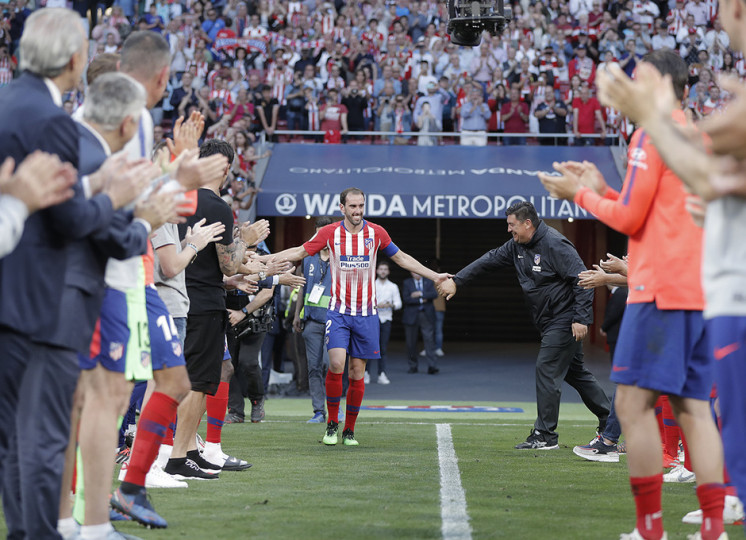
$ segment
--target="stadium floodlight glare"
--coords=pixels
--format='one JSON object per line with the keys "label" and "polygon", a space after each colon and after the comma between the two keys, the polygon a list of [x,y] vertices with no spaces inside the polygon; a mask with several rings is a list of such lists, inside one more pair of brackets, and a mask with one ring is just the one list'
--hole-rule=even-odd
{"label": "stadium floodlight glare", "polygon": [[476,46],[480,44],[482,32],[486,30],[492,35],[499,35],[512,17],[511,7],[504,7],[504,0],[448,0],[449,20],[447,26],[447,31],[451,38],[452,43],[463,46]]}

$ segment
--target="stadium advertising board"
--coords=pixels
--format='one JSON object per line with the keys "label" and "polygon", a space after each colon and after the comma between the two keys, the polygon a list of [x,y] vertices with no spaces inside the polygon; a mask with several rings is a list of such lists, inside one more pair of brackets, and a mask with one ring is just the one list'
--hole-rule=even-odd
{"label": "stadium advertising board", "polygon": [[589,160],[597,164],[612,187],[619,189],[621,181],[608,148],[540,147],[536,146],[478,148],[455,146],[442,147],[284,144],[275,146],[258,197],[258,215],[263,216],[310,216],[338,214],[338,193],[347,187],[356,186],[366,191],[366,215],[370,217],[441,218],[504,218],[507,206],[522,200],[531,200],[542,217],[564,219],[593,219],[591,215],[573,203],[554,199],[547,194],[537,177],[538,172],[552,170],[552,161]]}

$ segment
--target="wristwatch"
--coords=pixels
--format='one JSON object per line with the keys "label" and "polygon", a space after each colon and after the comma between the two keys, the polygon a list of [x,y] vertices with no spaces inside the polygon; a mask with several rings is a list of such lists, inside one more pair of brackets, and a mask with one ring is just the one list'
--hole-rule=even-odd
{"label": "wristwatch", "polygon": [[266,272],[264,271],[259,271],[258,273],[260,280],[262,280],[266,279]]}

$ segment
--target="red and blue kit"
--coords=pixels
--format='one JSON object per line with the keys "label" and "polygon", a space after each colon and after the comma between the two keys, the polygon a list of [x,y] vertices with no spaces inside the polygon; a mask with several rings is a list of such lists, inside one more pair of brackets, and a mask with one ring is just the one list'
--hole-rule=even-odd
{"label": "red and blue kit", "polygon": [[363,316],[376,315],[375,272],[377,254],[379,250],[390,258],[399,251],[384,228],[364,220],[360,232],[350,233],[345,229],[343,221],[325,226],[303,246],[308,255],[314,255],[325,247],[329,248],[332,286],[329,310],[342,314],[354,316]]}

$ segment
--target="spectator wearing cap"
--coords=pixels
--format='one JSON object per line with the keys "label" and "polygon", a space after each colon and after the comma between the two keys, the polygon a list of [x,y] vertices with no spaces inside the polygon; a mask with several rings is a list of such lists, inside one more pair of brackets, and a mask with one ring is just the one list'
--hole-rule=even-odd
{"label": "spectator wearing cap", "polygon": [[213,6],[207,10],[205,19],[201,26],[203,31],[206,33],[210,41],[210,45],[213,44],[219,31],[226,27],[225,22],[222,17],[218,17],[217,11]]}
{"label": "spectator wearing cap", "polygon": [[448,132],[454,132],[454,125],[455,109],[457,101],[456,95],[452,88],[450,80],[444,75],[439,80],[439,85],[438,92],[441,96],[443,101],[442,118],[442,130]]}
{"label": "spectator wearing cap", "polygon": [[434,59],[432,54],[426,46],[425,39],[423,35],[416,43],[414,51],[412,53],[411,59],[412,71],[411,76],[416,77],[420,74],[420,70],[423,68],[422,63],[423,61],[427,62],[427,71],[429,72],[434,63]]}
{"label": "spectator wearing cap", "polygon": [[659,50],[664,48],[668,48],[674,50],[676,49],[676,40],[668,31],[668,25],[663,21],[658,21],[656,25],[656,33],[651,40],[651,45],[653,50]]}
{"label": "spectator wearing cap", "polygon": [[568,74],[570,78],[577,74],[582,81],[586,82],[590,85],[594,85],[596,70],[596,65],[587,55],[587,47],[583,44],[579,44],[576,50],[576,56],[568,63]]}
{"label": "spectator wearing cap", "polygon": [[625,43],[625,51],[619,59],[620,66],[630,78],[637,66],[637,62],[642,60],[642,56],[636,52],[635,39],[628,39]]}
{"label": "spectator wearing cap", "polygon": [[[568,108],[566,104],[560,100],[557,100],[553,86],[548,84],[545,88],[544,102],[538,105],[533,115],[538,119],[539,127],[539,132],[543,134],[562,134],[566,133],[566,121],[568,113]],[[567,138],[553,138],[548,137],[540,139],[540,145],[567,145]]]}
{"label": "spectator wearing cap", "polygon": [[595,144],[595,139],[583,136],[585,135],[599,133],[596,128],[596,125],[601,126],[600,133],[603,139],[606,135],[605,122],[602,113],[602,109],[596,98],[590,95],[590,89],[588,83],[584,82],[581,86],[579,97],[573,99],[572,105],[573,111],[573,132],[575,136],[575,146],[585,146]]}
{"label": "spectator wearing cap", "polygon": [[564,67],[564,61],[556,55],[554,49],[550,46],[544,47],[543,54],[539,57],[537,57],[534,63],[539,75],[544,75],[549,84],[554,85],[555,81],[559,76],[559,72],[560,68]]}

